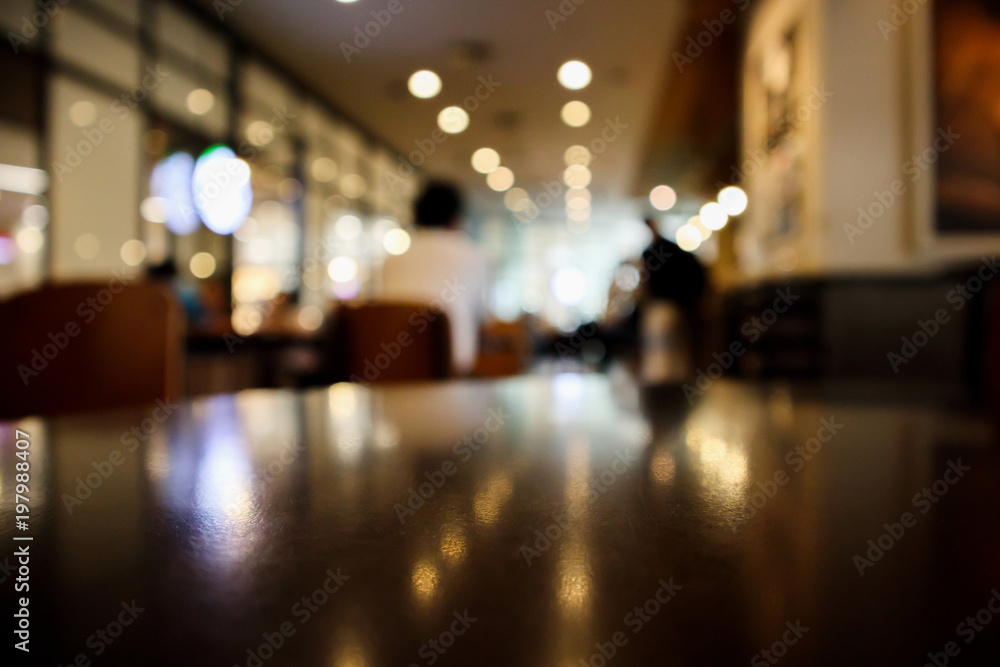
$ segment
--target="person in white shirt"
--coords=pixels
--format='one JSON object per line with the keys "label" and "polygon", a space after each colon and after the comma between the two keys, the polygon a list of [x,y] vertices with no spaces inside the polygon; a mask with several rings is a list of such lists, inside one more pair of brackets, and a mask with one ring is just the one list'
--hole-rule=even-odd
{"label": "person in white shirt", "polygon": [[430,183],[416,202],[415,217],[416,228],[411,234],[411,245],[404,254],[387,258],[383,266],[381,298],[386,301],[405,301],[438,306],[446,312],[450,323],[453,372],[465,376],[474,369],[479,347],[479,329],[484,313],[484,297],[486,286],[486,259],[482,252],[460,229],[462,214],[462,199],[455,187],[442,183]]}

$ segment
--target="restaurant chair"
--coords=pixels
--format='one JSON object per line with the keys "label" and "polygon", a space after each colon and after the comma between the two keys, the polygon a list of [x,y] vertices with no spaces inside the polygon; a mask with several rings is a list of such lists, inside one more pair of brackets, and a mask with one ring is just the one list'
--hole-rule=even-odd
{"label": "restaurant chair", "polygon": [[0,352],[5,370],[0,376],[0,418],[94,410],[163,399],[174,399],[182,396],[183,339],[184,321],[181,307],[164,287],[151,284],[125,284],[120,280],[98,283],[52,285],[0,302]]}
{"label": "restaurant chair", "polygon": [[346,381],[365,383],[388,383],[444,379],[451,376],[451,340],[449,320],[444,312],[436,308],[415,303],[385,302],[370,302],[362,304],[342,306],[335,314],[326,346],[329,382]]}

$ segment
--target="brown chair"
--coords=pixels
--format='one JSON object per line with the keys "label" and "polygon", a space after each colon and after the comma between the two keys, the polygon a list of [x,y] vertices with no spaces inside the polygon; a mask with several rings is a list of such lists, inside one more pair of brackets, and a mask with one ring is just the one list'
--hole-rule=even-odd
{"label": "brown chair", "polygon": [[182,397],[183,315],[180,306],[165,288],[150,284],[125,285],[119,280],[101,283],[47,286],[0,303],[0,353],[3,357],[3,371],[0,376],[0,418],[91,410]]}
{"label": "brown chair", "polygon": [[365,304],[343,306],[335,314],[326,352],[330,362],[330,380],[369,383],[383,383],[443,379],[451,376],[451,342],[448,316],[439,309],[415,303],[370,302]]}

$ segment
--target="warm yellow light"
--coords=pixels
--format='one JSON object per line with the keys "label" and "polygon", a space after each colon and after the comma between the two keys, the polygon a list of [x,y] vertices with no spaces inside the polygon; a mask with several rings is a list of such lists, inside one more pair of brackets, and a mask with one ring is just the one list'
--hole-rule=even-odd
{"label": "warm yellow light", "polygon": [[472,165],[474,169],[480,173],[488,174],[500,166],[501,160],[500,156],[494,149],[485,147],[477,150],[472,157]]}
{"label": "warm yellow light", "polygon": [[581,145],[574,145],[567,149],[564,154],[564,161],[567,166],[577,165],[588,166],[591,161],[592,157],[590,150],[586,147]]}
{"label": "warm yellow light", "polygon": [[314,160],[311,166],[311,173],[314,179],[320,182],[331,182],[337,177],[338,169],[336,162],[330,158],[326,157],[321,157]]}
{"label": "warm yellow light", "polygon": [[592,73],[590,67],[581,61],[573,60],[565,63],[561,66],[558,72],[558,81],[566,88],[572,90],[577,90],[582,89],[588,86],[592,79]]}
{"label": "warm yellow light", "polygon": [[505,193],[504,200],[505,205],[509,210],[517,212],[522,211],[529,205],[530,199],[527,191],[521,188],[512,188]]}
{"label": "warm yellow light", "polygon": [[343,195],[351,199],[357,199],[364,195],[367,189],[367,185],[365,179],[361,176],[357,174],[346,174],[341,181],[341,188]]}
{"label": "warm yellow light", "polygon": [[207,278],[215,272],[216,268],[216,260],[213,255],[207,252],[199,252],[192,257],[189,263],[189,268],[193,276],[202,279]]}
{"label": "warm yellow light", "polygon": [[124,242],[120,250],[120,256],[123,262],[130,266],[137,266],[142,263],[146,256],[146,249],[144,244],[138,239],[132,239]]}
{"label": "warm yellow light", "polygon": [[96,107],[91,101],[81,100],[72,104],[69,111],[70,119],[73,124],[79,127],[85,127],[90,125],[96,120]]}
{"label": "warm yellow light", "polygon": [[688,225],[684,225],[676,232],[676,241],[678,246],[685,251],[692,252],[698,249],[702,241],[700,232],[695,227]]}
{"label": "warm yellow light", "polygon": [[252,122],[248,125],[246,130],[247,138],[253,145],[260,147],[266,146],[274,139],[274,131],[272,127],[268,122],[261,120],[257,120]]}
{"label": "warm yellow light", "polygon": [[725,227],[728,221],[728,216],[723,208],[719,203],[711,202],[704,205],[701,209],[699,213],[701,221],[708,229],[715,230],[719,230]]}
{"label": "warm yellow light", "polygon": [[411,75],[408,82],[409,91],[417,98],[426,99],[435,97],[442,90],[442,82],[439,76],[431,70],[420,70]]}
{"label": "warm yellow light", "polygon": [[324,319],[324,315],[320,308],[314,305],[308,305],[301,308],[298,313],[297,318],[299,326],[308,331],[314,331],[320,328]]}
{"label": "warm yellow light", "polygon": [[328,274],[333,281],[338,282],[348,282],[355,278],[358,274],[358,265],[354,259],[347,257],[336,257],[328,264]]}
{"label": "warm yellow light", "polygon": [[650,201],[654,208],[661,211],[666,211],[671,209],[677,203],[677,196],[675,192],[671,187],[665,185],[661,185],[654,188],[650,194]]}
{"label": "warm yellow light", "polygon": [[582,200],[589,204],[591,203],[592,197],[590,191],[585,188],[580,188],[578,189],[570,189],[566,195],[567,202],[577,200]]}
{"label": "warm yellow light", "polygon": [[721,190],[718,195],[718,202],[729,216],[737,216],[743,213],[746,209],[748,205],[748,198],[745,192],[741,188],[734,186],[730,186]]}
{"label": "warm yellow light", "polygon": [[590,218],[590,210],[572,210],[567,213],[568,218],[577,222],[581,222]]}
{"label": "warm yellow light", "polygon": [[700,216],[693,216],[687,221],[687,225],[693,227],[698,230],[701,236],[701,242],[707,241],[713,235],[713,230],[704,225],[703,221],[701,220]]}
{"label": "warm yellow light", "polygon": [[562,109],[561,115],[563,122],[572,127],[583,127],[590,121],[591,115],[591,110],[584,102],[578,101],[570,101]]}
{"label": "warm yellow light", "polygon": [[403,229],[399,228],[395,228],[387,231],[384,236],[383,241],[383,246],[386,252],[391,255],[402,255],[409,249],[411,242],[410,235]]}
{"label": "warm yellow light", "polygon": [[140,205],[140,214],[145,220],[155,223],[166,223],[166,216],[167,200],[161,197],[152,196],[144,198]]}
{"label": "warm yellow light", "polygon": [[192,90],[187,96],[186,101],[187,107],[192,114],[200,116],[209,112],[214,106],[215,99],[213,94],[206,89],[202,88]]}
{"label": "warm yellow light", "polygon": [[565,184],[571,188],[585,188],[590,184],[592,177],[590,170],[586,167],[581,165],[572,165],[564,171],[563,179]]}
{"label": "warm yellow light", "polygon": [[39,251],[42,247],[44,243],[44,235],[37,229],[30,227],[25,227],[18,231],[16,238],[16,244],[21,251],[27,254],[33,254]]}
{"label": "warm yellow light", "polygon": [[469,114],[463,109],[456,106],[450,106],[442,110],[439,114],[437,120],[439,128],[443,131],[450,134],[457,134],[462,132],[469,126]]}
{"label": "warm yellow light", "polygon": [[509,189],[514,185],[515,177],[512,171],[505,167],[498,167],[487,176],[487,183],[489,187],[495,191],[503,192]]}

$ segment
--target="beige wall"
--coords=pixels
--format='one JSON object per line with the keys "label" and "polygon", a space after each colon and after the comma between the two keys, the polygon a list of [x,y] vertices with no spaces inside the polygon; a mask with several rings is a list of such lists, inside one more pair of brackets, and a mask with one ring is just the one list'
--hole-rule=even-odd
{"label": "beige wall", "polygon": [[[767,234],[773,214],[760,195],[771,187],[767,166],[745,181],[752,203],[736,236],[742,282],[787,275],[824,275],[849,273],[927,273],[953,261],[974,261],[984,253],[1000,251],[1000,237],[941,238],[933,232],[934,168],[915,176],[911,156],[931,146],[937,130],[933,117],[930,58],[932,0],[928,2],[896,31],[884,31],[878,22],[890,19],[895,0],[764,0],[751,22],[744,68],[744,155],[760,147],[761,125],[757,60],[794,22],[803,22],[802,64],[809,86],[825,86],[833,95],[813,113],[803,128],[804,142],[805,207],[800,229],[785,238]],[[885,200],[894,183],[899,194],[866,229],[859,225],[859,208],[879,210],[877,192]]]}

